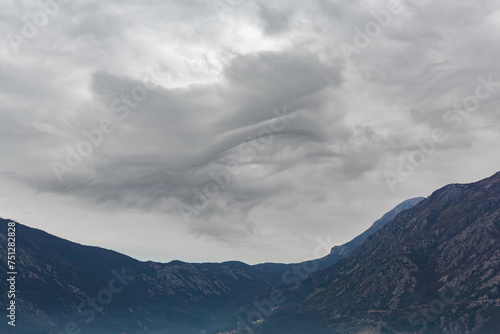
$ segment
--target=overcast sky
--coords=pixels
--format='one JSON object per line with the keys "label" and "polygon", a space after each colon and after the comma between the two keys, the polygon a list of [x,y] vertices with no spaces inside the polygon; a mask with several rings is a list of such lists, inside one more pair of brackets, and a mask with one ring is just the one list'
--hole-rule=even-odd
{"label": "overcast sky", "polygon": [[500,171],[499,137],[500,67],[500,4],[496,1],[321,1],[181,0],[163,1],[40,1],[1,0],[0,29],[0,215],[80,243],[113,249],[142,260],[170,261],[176,259],[195,262],[239,260],[249,263],[299,261],[326,253],[328,247],[349,241],[401,201],[427,195],[446,184],[472,182]]}

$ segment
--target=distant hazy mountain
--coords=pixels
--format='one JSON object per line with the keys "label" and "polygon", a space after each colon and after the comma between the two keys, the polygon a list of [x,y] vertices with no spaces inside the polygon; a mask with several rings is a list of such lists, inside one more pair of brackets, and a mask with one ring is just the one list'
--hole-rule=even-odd
{"label": "distant hazy mountain", "polygon": [[263,333],[270,334],[293,333],[447,333],[454,334],[477,333],[500,333],[500,172],[488,179],[472,184],[453,184],[440,189],[411,209],[403,212],[370,237],[349,256],[329,268],[314,274],[300,286],[297,292],[289,295],[288,303],[282,306],[264,322]]}
{"label": "distant hazy mountain", "polygon": [[388,212],[381,218],[372,224],[372,226],[367,230],[347,243],[339,246],[334,246],[331,250],[330,254],[320,259],[320,268],[326,268],[336,263],[349,255],[366,240],[369,236],[373,234],[398,215],[402,211],[412,208],[426,198],[423,197],[412,198],[399,204],[395,208]]}

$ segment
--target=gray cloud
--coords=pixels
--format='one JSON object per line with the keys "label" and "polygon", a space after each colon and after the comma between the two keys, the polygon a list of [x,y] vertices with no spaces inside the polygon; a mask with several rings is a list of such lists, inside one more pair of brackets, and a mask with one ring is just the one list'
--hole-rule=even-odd
{"label": "gray cloud", "polygon": [[289,9],[277,9],[272,6],[263,3],[259,3],[259,15],[263,25],[265,33],[271,35],[286,32],[289,28],[291,17],[292,16]]}
{"label": "gray cloud", "polygon": [[[53,178],[35,186],[43,191],[68,192],[101,203],[109,203],[118,206],[135,206],[146,210],[159,209],[165,200],[195,207],[197,192],[192,189],[202,190],[212,181],[211,172],[225,172],[229,160],[244,168],[254,164],[263,169],[261,178],[272,178],[275,174],[304,163],[310,164],[319,157],[327,158],[336,154],[317,145],[329,141],[323,127],[316,119],[326,96],[319,94],[323,90],[340,84],[338,69],[323,65],[314,55],[288,52],[259,53],[236,57],[225,71],[226,82],[173,89],[159,88],[151,92],[124,123],[122,128],[91,157],[86,158],[87,170],[80,172],[79,167],[72,173],[81,173],[80,178],[68,175],[63,183]],[[200,210],[201,221],[191,226],[193,233],[225,239],[224,233],[236,233],[231,228],[236,220],[242,220],[255,205],[293,189],[284,182],[257,181],[249,176],[232,175],[231,181],[214,202]],[[103,113],[78,122],[83,129],[91,129],[105,114],[112,118],[111,102],[130,93],[141,82],[100,71],[93,74],[91,88],[95,103],[102,105]],[[268,130],[271,136],[257,144],[259,134],[262,129]],[[286,121],[280,121],[272,109],[285,113]],[[276,159],[276,155],[288,151],[293,155]],[[163,208],[168,212],[178,209],[173,205]],[[244,228],[242,234],[252,230]],[[280,130],[273,132],[273,125]]]}

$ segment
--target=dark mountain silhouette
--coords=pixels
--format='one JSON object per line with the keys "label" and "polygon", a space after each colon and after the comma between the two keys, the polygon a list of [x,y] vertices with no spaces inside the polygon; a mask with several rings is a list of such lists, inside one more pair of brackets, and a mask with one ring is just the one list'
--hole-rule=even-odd
{"label": "dark mountain silhouette", "polygon": [[[83,332],[98,333],[153,333],[160,328],[169,333],[198,333],[202,330],[210,331],[225,321],[223,317],[232,317],[227,321],[232,321],[233,310],[255,295],[281,283],[280,275],[285,265],[251,266],[238,262],[193,264],[175,261],[169,263],[141,262],[119,253],[101,248],[80,245],[20,224],[16,224],[17,258],[18,321],[13,333],[23,334],[64,332],[66,324],[74,321]],[[3,259],[7,259],[7,220],[1,219],[0,224],[0,244]],[[0,308],[6,310],[7,297],[0,299]],[[0,325],[0,333],[10,329],[3,320]],[[7,272],[6,261],[1,261],[0,270]],[[2,279],[2,291],[7,291],[6,280]],[[88,298],[95,299],[97,306],[89,305]],[[81,304],[81,315],[77,311]]]}

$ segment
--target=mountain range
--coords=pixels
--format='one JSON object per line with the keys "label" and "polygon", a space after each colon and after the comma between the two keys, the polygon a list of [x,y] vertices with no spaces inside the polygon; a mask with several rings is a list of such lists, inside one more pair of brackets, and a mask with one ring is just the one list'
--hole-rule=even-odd
{"label": "mountain range", "polygon": [[[184,334],[241,333],[333,333],[500,333],[500,299],[498,290],[500,281],[500,172],[489,178],[472,184],[452,184],[438,190],[427,198],[416,198],[405,201],[378,220],[365,232],[344,245],[334,246],[329,255],[316,260],[293,264],[268,263],[250,266],[241,262],[207,263],[189,263],[174,261],[169,263],[143,262],[110,250],[77,244],[16,222],[17,314],[16,328],[7,325],[6,317],[0,324],[1,333],[35,334],[86,333],[105,334],[161,333]],[[0,219],[0,243],[2,258],[6,259],[8,245],[7,230],[10,220]],[[0,308],[4,310],[8,307],[7,291],[9,282],[3,279],[1,285],[4,296],[0,301]],[[1,261],[0,270],[8,273],[7,262]]]}
{"label": "mountain range", "polygon": [[500,298],[499,294],[500,268],[500,172],[491,177],[473,184],[453,184],[440,189],[412,208],[402,212],[371,236],[349,256],[335,265],[314,274],[304,281],[289,303],[280,308],[263,326],[263,333],[455,333],[500,333]]}

